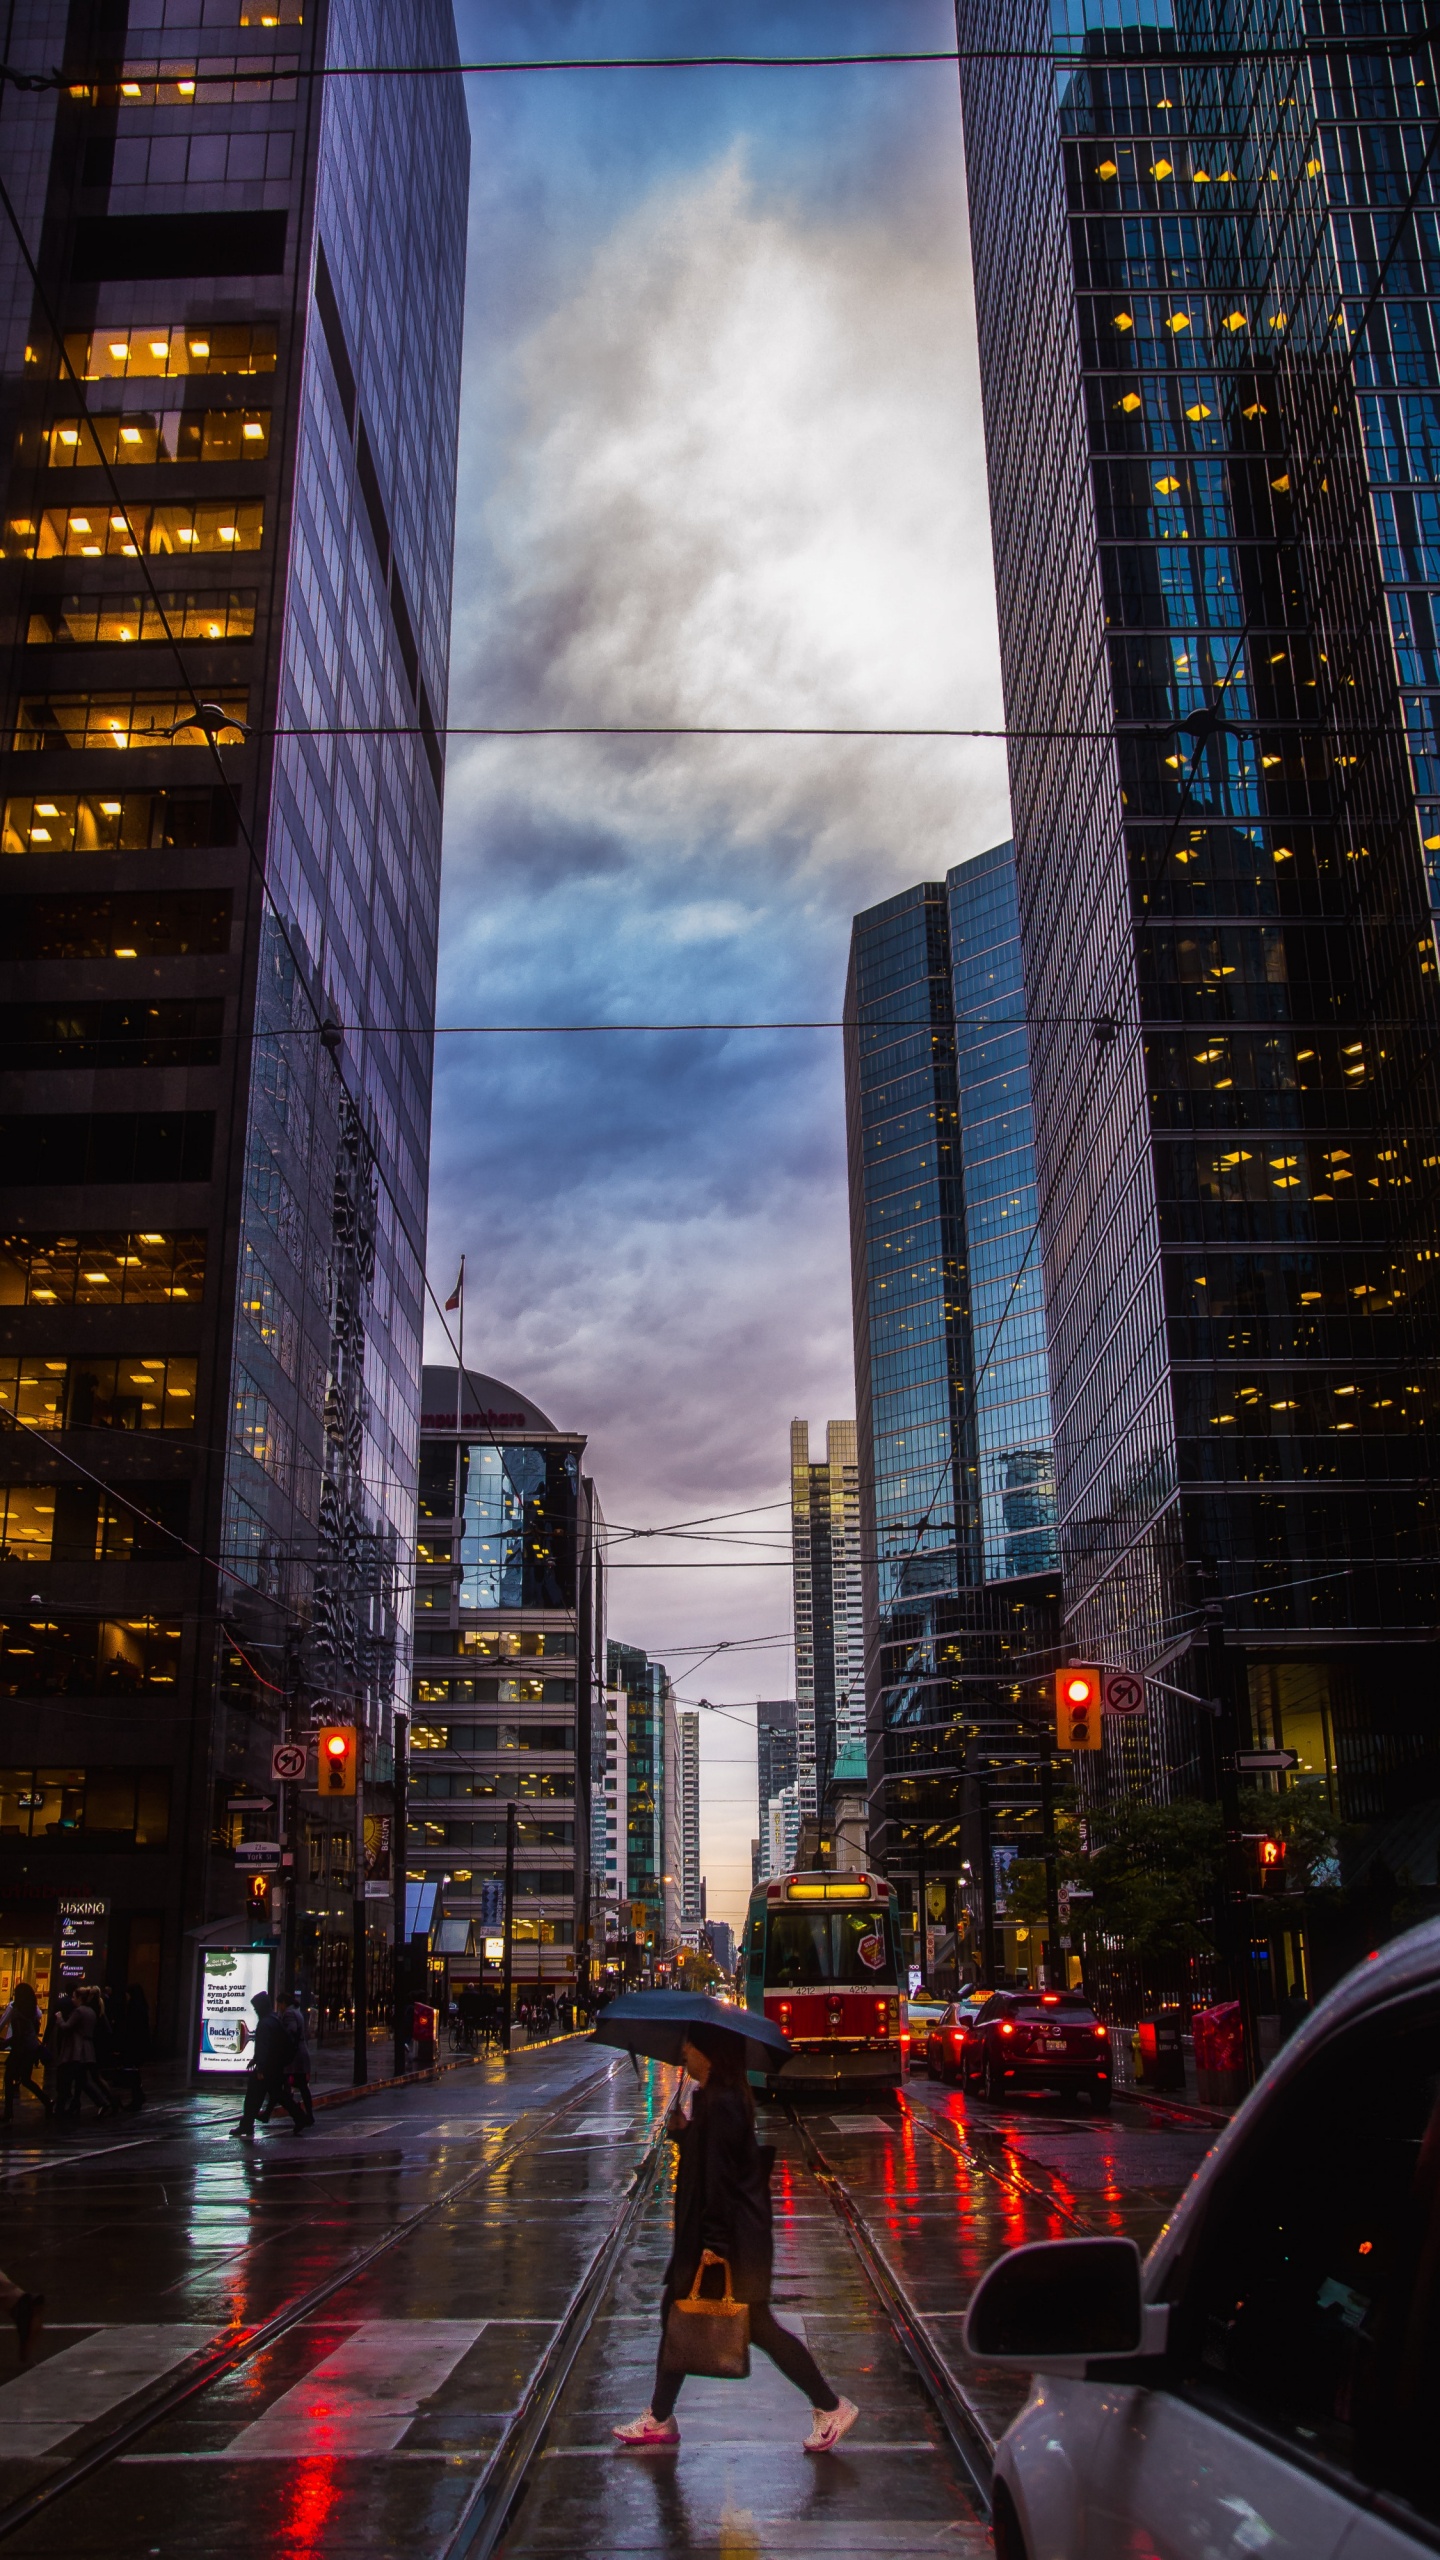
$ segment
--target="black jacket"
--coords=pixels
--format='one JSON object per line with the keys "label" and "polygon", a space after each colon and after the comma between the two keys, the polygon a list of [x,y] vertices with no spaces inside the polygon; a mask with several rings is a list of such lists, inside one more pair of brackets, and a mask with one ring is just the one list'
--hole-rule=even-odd
{"label": "black jacket", "polygon": [[[664,2282],[671,2295],[689,2293],[704,2250],[712,2249],[729,2260],[735,2296],[748,2304],[765,2304],[770,2298],[773,2246],[769,2183],[775,2155],[773,2147],[758,2144],[746,2099],[740,2092],[711,2084],[697,2093],[689,2123],[680,2126],[675,2136],[679,2155],[675,2202],[674,2243]],[[707,2290],[716,2289],[713,2275],[707,2280]]]}

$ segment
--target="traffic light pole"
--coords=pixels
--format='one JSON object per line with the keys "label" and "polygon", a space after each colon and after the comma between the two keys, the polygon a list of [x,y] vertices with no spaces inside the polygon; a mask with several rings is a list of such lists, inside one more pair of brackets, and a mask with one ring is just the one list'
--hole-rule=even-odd
{"label": "traffic light pole", "polygon": [[409,1717],[398,1711],[394,1719],[392,1838],[392,1949],[393,2067],[397,2078],[406,2069],[409,1951],[405,1927]]}
{"label": "traffic light pole", "polygon": [[1046,1988],[1065,1988],[1063,1980],[1051,1979],[1052,1973],[1062,1977],[1066,1969],[1061,1955],[1058,1886],[1058,1847],[1054,1826],[1053,1762],[1047,1750],[1039,1763],[1040,1798],[1045,1885],[1047,1940]]}
{"label": "traffic light pole", "polygon": [[[287,1996],[298,1995],[299,1987],[297,1970],[299,1903],[301,1887],[301,1790],[298,1783],[285,1781],[281,1790],[281,1818],[282,1860],[288,1859],[288,1868],[282,1866],[282,1982],[278,1987]],[[300,1676],[300,1628],[292,1626],[287,1631],[284,1661],[283,1740],[293,1743],[298,1737],[298,1692]]]}
{"label": "traffic light pole", "polygon": [[365,1914],[363,1728],[357,1725],[355,1742],[354,1845],[354,1886],[352,1960],[352,1999],[354,2018],[352,2085],[360,2088],[368,2081],[367,1984]]}
{"label": "traffic light pole", "polygon": [[1223,1829],[1220,1917],[1221,1953],[1240,2011],[1247,2082],[1253,2086],[1259,2075],[1259,2047],[1250,1948],[1247,1863],[1239,1810],[1237,1756],[1240,1746],[1235,1688],[1237,1665],[1227,1652],[1225,1627],[1219,1602],[1207,1603],[1207,1665],[1211,1692],[1217,1711],[1214,1729],[1219,1799]]}
{"label": "traffic light pole", "polygon": [[513,2020],[514,1894],[517,1821],[515,1801],[507,1802],[502,2004],[504,2052],[510,2052]]}

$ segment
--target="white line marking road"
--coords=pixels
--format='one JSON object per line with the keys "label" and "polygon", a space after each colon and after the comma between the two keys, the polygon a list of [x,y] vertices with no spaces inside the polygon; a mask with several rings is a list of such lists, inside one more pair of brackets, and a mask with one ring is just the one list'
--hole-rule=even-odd
{"label": "white line marking road", "polygon": [[76,2430],[96,2420],[179,2365],[214,2339],[213,2328],[182,2324],[126,2324],[97,2329],[83,2341],[54,2355],[0,2388],[0,2449],[8,2460],[44,2456]]}
{"label": "white line marking road", "polygon": [[322,2457],[330,2459],[390,2452],[399,2444],[422,2402],[436,2392],[482,2334],[487,2323],[444,2320],[376,2320],[365,2323],[235,2437],[225,2450],[227,2459]]}

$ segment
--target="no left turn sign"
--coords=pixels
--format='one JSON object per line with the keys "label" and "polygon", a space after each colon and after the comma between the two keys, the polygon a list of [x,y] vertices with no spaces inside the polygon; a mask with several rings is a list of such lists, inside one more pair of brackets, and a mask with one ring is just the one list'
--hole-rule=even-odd
{"label": "no left turn sign", "polygon": [[1110,1670],[1103,1675],[1101,1696],[1103,1710],[1115,1715],[1132,1716],[1142,1713],[1145,1707],[1145,1683],[1142,1676],[1123,1670]]}
{"label": "no left turn sign", "polygon": [[304,1742],[286,1742],[272,1746],[271,1775],[273,1780],[283,1782],[302,1782],[306,1773],[308,1754]]}

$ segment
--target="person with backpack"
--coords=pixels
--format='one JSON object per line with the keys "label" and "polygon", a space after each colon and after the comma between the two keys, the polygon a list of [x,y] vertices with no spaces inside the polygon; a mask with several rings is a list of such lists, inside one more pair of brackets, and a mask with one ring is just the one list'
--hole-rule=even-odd
{"label": "person with backpack", "polygon": [[[624,2448],[659,2449],[679,2444],[679,2430],[673,2413],[685,2373],[670,2355],[672,2306],[689,2295],[708,2258],[725,2263],[736,2299],[749,2307],[749,2337],[812,2402],[812,2424],[803,2449],[817,2453],[834,2451],[859,2416],[857,2405],[833,2390],[802,2341],[777,2323],[770,2308],[773,2238],[769,2182],[775,2151],[756,2140],[754,2102],[747,2076],[743,2035],[697,2022],[689,2029],[681,2053],[691,2085],[682,2101],[682,2121],[673,2135],[679,2153],[672,2252],[663,2281],[661,2341],[650,2408],[640,2417],[611,2431]],[[725,2269],[707,2267],[702,2292]]]}

